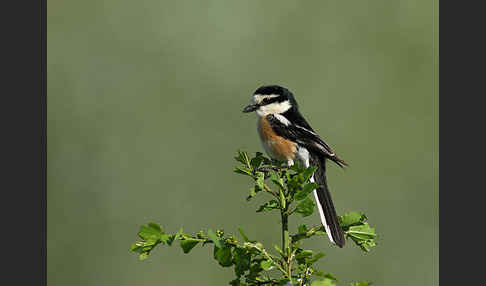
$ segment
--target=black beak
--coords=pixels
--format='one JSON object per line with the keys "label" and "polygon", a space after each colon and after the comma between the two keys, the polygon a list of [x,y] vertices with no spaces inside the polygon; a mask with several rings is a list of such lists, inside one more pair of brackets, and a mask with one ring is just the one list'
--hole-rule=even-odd
{"label": "black beak", "polygon": [[247,113],[252,112],[258,109],[259,107],[259,105],[257,104],[253,104],[255,105],[248,105],[248,106],[244,108],[243,113]]}

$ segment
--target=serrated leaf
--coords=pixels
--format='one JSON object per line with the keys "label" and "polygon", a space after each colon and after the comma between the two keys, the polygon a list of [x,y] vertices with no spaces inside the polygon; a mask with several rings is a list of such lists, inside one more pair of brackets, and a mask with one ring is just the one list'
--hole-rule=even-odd
{"label": "serrated leaf", "polygon": [[303,189],[295,193],[294,198],[296,200],[302,200],[306,198],[314,189],[318,188],[318,185],[314,183],[307,183],[303,188]]}
{"label": "serrated leaf", "polygon": [[183,250],[183,252],[187,254],[188,253],[200,242],[200,240],[192,239],[185,239],[181,241],[180,245]]}
{"label": "serrated leaf", "polygon": [[314,211],[315,205],[313,200],[308,197],[307,198],[301,201],[297,206],[295,211],[300,214],[304,217],[310,216]]}

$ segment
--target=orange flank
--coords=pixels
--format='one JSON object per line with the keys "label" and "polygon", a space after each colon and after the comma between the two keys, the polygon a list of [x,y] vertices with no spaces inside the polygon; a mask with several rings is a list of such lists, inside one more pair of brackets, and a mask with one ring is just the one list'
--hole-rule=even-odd
{"label": "orange flank", "polygon": [[295,143],[277,135],[272,128],[266,117],[259,118],[258,127],[258,132],[261,138],[264,147],[267,153],[272,157],[279,160],[284,161],[293,160],[295,156],[297,149]]}

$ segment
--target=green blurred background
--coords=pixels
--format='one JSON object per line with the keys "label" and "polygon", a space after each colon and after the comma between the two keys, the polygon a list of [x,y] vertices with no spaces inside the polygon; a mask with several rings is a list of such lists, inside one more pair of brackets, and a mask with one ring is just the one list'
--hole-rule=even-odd
{"label": "green blurred background", "polygon": [[[377,247],[365,255],[350,243],[343,249],[338,249],[322,238],[310,240],[306,246],[328,253],[319,265],[323,270],[334,273],[343,285],[359,280],[371,280],[377,285],[438,285],[438,126],[436,5],[432,0],[322,1],[143,1],[107,0],[68,1],[50,0],[48,4],[48,285],[226,285],[233,275],[232,269],[219,267],[212,257],[212,249],[198,247],[186,256],[178,247],[158,249],[144,263],[128,250],[141,224],[151,221],[160,222],[167,231],[176,231],[181,225],[188,232],[220,227],[229,232],[237,232],[236,226],[241,225],[251,237],[261,239],[268,246],[279,241],[279,216],[255,214],[259,201],[245,202],[250,181],[231,172],[237,148],[251,152],[262,151],[256,132],[256,116],[241,113],[253,91],[262,84],[280,84],[293,91],[305,116],[314,128],[351,166],[345,171],[329,166],[328,177],[338,213],[355,210],[365,212],[380,235]],[[291,228],[300,223],[318,224],[318,215],[291,220]]]}

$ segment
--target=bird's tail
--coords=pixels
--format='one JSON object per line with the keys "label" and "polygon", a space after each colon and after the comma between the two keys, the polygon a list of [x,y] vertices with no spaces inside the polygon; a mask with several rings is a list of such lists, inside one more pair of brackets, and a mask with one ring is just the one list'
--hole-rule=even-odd
{"label": "bird's tail", "polygon": [[322,223],[330,240],[339,247],[343,247],[345,243],[345,240],[343,231],[339,224],[338,218],[334,207],[328,187],[325,173],[326,169],[325,164],[325,158],[320,158],[316,155],[311,157],[311,164],[319,167],[314,174],[312,179],[320,186],[314,190],[314,195],[319,212]]}

